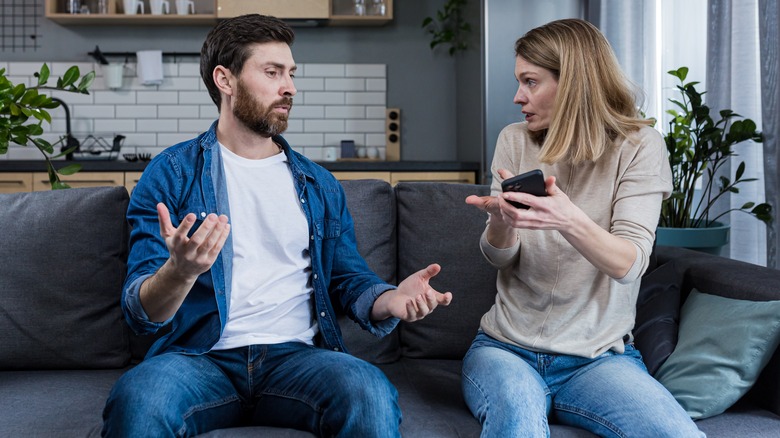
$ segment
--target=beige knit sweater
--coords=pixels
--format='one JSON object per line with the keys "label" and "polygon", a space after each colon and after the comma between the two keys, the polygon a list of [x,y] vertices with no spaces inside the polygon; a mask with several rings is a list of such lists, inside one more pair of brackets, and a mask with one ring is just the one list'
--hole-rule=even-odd
{"label": "beige knit sweater", "polygon": [[635,318],[635,307],[641,276],[647,267],[662,202],[671,192],[671,174],[666,151],[661,135],[650,127],[641,128],[626,140],[619,141],[596,162],[573,166],[563,163],[548,166],[538,160],[539,145],[532,143],[524,122],[510,125],[503,129],[499,136],[492,166],[493,179],[492,194],[497,195],[501,189],[497,169],[506,169],[516,174],[539,168],[548,176],[556,176],[558,187],[597,224],[612,233],[633,243],[636,247],[636,260],[625,277],[614,279],[599,271],[556,231],[518,230],[519,241],[511,248],[499,249],[489,244],[483,232],[480,244],[486,259],[498,269],[496,303],[481,319],[481,328],[493,338],[534,351],[590,357],[595,357],[611,349],[622,354],[624,350],[623,337],[631,332]]}

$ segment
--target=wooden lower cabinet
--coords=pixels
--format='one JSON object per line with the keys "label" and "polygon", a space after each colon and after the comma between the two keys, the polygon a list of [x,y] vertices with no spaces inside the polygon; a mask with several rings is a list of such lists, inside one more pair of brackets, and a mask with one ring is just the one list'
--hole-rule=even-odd
{"label": "wooden lower cabinet", "polygon": [[29,172],[0,172],[0,193],[9,193],[28,192],[32,191],[33,183],[33,174]]}
{"label": "wooden lower cabinet", "polygon": [[[67,176],[61,175],[59,179],[74,188],[105,186],[125,185],[125,172],[77,172],[76,174]],[[47,172],[33,172],[33,191],[42,191],[51,190],[51,186]]]}
{"label": "wooden lower cabinet", "polygon": [[[470,171],[412,172],[368,171],[333,171],[333,175],[339,180],[376,179],[382,180],[394,185],[400,182],[423,181],[432,181],[475,184],[475,173]],[[93,171],[91,172],[78,172],[74,175],[60,176],[61,180],[74,188],[104,186],[124,186],[131,194],[143,173],[139,171],[123,172]],[[10,193],[51,190],[47,172],[0,172],[0,193]]]}

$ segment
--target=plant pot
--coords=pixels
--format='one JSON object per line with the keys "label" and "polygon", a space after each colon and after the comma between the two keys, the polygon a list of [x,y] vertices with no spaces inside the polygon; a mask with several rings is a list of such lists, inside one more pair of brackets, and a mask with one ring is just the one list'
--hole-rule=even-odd
{"label": "plant pot", "polygon": [[676,228],[658,227],[656,234],[657,245],[682,247],[696,250],[712,254],[719,255],[721,248],[729,242],[730,225],[717,222],[711,222],[708,227],[692,228]]}

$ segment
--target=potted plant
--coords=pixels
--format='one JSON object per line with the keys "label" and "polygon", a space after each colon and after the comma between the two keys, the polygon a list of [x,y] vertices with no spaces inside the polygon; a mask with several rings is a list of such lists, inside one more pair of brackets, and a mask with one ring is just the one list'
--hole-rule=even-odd
{"label": "potted plant", "polygon": [[[688,72],[687,66],[667,72],[679,80],[677,87],[681,94],[682,100],[669,99],[677,108],[666,112],[673,117],[669,124],[669,130],[664,137],[672,170],[673,186],[671,197],[663,202],[657,237],[659,245],[670,245],[691,247],[715,253],[728,242],[729,227],[717,221],[723,216],[733,211],[743,211],[766,223],[771,222],[771,205],[764,203],[748,202],[738,208],[731,208],[716,214],[714,210],[716,203],[725,193],[739,193],[738,185],[756,180],[756,178],[744,178],[745,166],[744,160],[737,167],[733,180],[718,173],[736,153],[733,146],[749,140],[758,143],[762,143],[762,134],[756,130],[755,122],[728,109],[720,110],[718,120],[714,120],[710,113],[710,108],[703,103],[702,94],[696,88],[697,82],[685,82]],[[695,189],[701,183],[701,190],[697,193]]]}
{"label": "potted plant", "polygon": [[88,94],[87,90],[94,80],[95,72],[89,72],[82,77],[77,66],[70,67],[54,86],[47,85],[50,74],[49,67],[44,63],[39,72],[33,74],[37,80],[35,85],[28,87],[23,84],[13,84],[7,76],[5,68],[0,69],[0,155],[7,153],[10,143],[27,146],[31,144],[38,148],[45,159],[50,183],[53,189],[69,188],[69,186],[60,180],[59,175],[69,175],[79,171],[82,165],[72,164],[58,169],[54,167],[52,160],[67,155],[75,148],[66,149],[55,155],[55,145],[66,144],[67,138],[63,136],[53,144],[42,138],[44,121],[51,123],[51,117],[47,110],[57,108],[60,104],[47,95],[39,92],[43,90],[59,90],[84,94]]}

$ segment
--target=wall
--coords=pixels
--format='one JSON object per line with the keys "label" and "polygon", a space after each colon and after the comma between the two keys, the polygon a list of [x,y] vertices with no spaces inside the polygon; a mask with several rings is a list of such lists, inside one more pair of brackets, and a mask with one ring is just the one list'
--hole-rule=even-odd
{"label": "wall", "polygon": [[[98,76],[87,95],[58,91],[51,94],[67,103],[71,117],[71,132],[82,143],[82,149],[106,150],[117,134],[125,136],[120,155],[145,153],[155,155],[168,146],[194,137],[208,128],[218,116],[215,104],[211,100],[200,77],[198,59],[173,62],[166,57],[163,66],[164,81],[159,85],[142,85],[137,77],[135,63],[125,63],[122,87],[115,90],[107,88],[99,65],[92,63],[77,63],[81,71],[96,71]],[[384,157],[385,136],[386,68],[384,64],[307,64],[299,64],[295,82],[298,91],[285,137],[296,150],[315,160],[322,159],[324,146],[338,146],[341,140],[353,140],[358,148],[375,149],[380,157]],[[32,76],[42,65],[37,62],[0,62],[0,68],[6,68],[13,83],[31,84]],[[43,138],[54,144],[66,131],[66,111],[58,108],[49,111],[53,121]],[[12,145],[0,159],[40,159],[41,155],[35,148]],[[52,74],[51,84],[72,65],[65,62],[49,63]],[[96,157],[106,157],[106,152]]]}
{"label": "wall", "polygon": [[[430,38],[420,26],[425,16],[431,16],[443,5],[444,0],[415,1],[397,0],[394,4],[394,21],[383,27],[340,27],[296,28],[297,38],[292,50],[297,62],[304,64],[386,64],[386,106],[402,108],[402,160],[458,161],[463,156],[474,162],[472,150],[459,151],[456,130],[459,99],[480,94],[478,85],[460,90],[457,85],[456,59],[447,55],[444,51],[431,51],[429,47]],[[209,26],[146,27],[131,26],[62,26],[41,17],[39,21],[40,46],[37,50],[24,52],[4,50],[0,52],[0,62],[23,61],[39,62],[48,61],[71,63],[92,61],[87,54],[97,45],[105,52],[117,52],[153,49],[181,52],[198,52]],[[479,33],[478,17],[474,17],[475,34]],[[474,107],[474,120],[479,117],[479,107]],[[43,16],[43,6],[40,0],[40,15]],[[298,117],[294,108],[292,118]]]}

